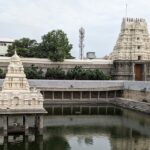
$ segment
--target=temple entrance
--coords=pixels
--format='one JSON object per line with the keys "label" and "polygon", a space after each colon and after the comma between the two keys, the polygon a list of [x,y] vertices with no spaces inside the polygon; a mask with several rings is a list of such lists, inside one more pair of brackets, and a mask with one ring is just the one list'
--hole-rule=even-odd
{"label": "temple entrance", "polygon": [[143,70],[144,65],[142,64],[135,64],[134,68],[135,78],[136,81],[142,81],[143,79],[143,72],[144,68]]}

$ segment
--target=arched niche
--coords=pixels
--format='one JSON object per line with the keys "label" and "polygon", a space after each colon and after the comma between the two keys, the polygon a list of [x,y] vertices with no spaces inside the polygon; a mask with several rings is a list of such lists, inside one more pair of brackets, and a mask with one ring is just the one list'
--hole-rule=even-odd
{"label": "arched niche", "polygon": [[18,106],[19,104],[19,97],[15,96],[12,100],[12,105],[14,106]]}

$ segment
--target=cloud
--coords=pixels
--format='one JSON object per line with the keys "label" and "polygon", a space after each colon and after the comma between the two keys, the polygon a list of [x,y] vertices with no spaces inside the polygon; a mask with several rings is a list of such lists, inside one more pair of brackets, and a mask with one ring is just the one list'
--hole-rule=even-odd
{"label": "cloud", "polygon": [[[120,26],[122,19],[125,15],[125,0],[63,0],[6,0],[0,0],[0,25],[1,29],[0,32],[0,36],[5,37],[17,38],[26,37],[34,38],[39,40],[42,35],[54,29],[61,29],[65,31],[68,35],[69,39],[73,46],[72,54],[77,57],[79,56],[79,52],[78,43],[79,39],[78,30],[82,25],[85,29],[85,47],[84,52],[91,51],[95,51],[98,57],[100,57],[110,53],[111,52],[116,41],[120,30]],[[149,25],[150,23],[150,14],[149,10],[150,4],[147,0],[131,0],[133,1],[126,0],[128,4],[128,17],[142,17],[146,19]]]}

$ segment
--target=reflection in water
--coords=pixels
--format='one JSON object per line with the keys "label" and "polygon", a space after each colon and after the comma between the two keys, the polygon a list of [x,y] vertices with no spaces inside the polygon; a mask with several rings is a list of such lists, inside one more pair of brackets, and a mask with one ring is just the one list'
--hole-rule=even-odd
{"label": "reflection in water", "polygon": [[91,137],[85,137],[85,144],[89,145],[87,144],[92,145],[93,145],[93,138]]}
{"label": "reflection in water", "polygon": [[[29,136],[27,137],[21,135],[17,136],[9,136],[7,139],[0,135],[0,150],[60,150],[118,150],[150,150],[150,119],[148,115],[141,114],[136,112],[134,112],[127,110],[123,110],[121,111],[117,109],[112,109],[112,105],[110,110],[108,109],[100,108],[94,111],[92,107],[91,112],[98,113],[95,115],[75,115],[70,116],[68,115],[64,116],[60,115],[56,116],[49,115],[44,117],[44,135],[42,136],[34,135],[34,132],[31,132]],[[107,114],[98,114],[104,112],[101,110],[107,110]],[[83,107],[83,112],[90,113],[84,110],[88,110]],[[66,109],[64,110],[69,113],[71,113]],[[111,116],[111,110],[113,113]],[[78,108],[75,109],[78,110]]]}
{"label": "reflection in water", "polygon": [[86,149],[96,149],[98,150],[100,147],[105,150],[143,150],[149,150],[150,146],[150,137],[146,135],[144,135],[137,131],[135,131],[132,129],[127,128],[123,127],[105,127],[95,126],[91,127],[85,126],[79,127],[65,127],[61,126],[63,127],[52,127],[47,129],[48,132],[46,133],[50,133],[54,135],[54,132],[58,135],[66,137],[66,138],[72,149],[73,150],[74,150],[77,148],[78,150],[82,149],[83,150],[84,147],[86,147]]}
{"label": "reflection in water", "polygon": [[45,142],[45,146],[44,144],[45,148],[45,150],[50,150],[48,149],[57,150],[70,150],[70,146],[68,142],[65,137],[57,135],[52,135],[54,136],[50,136]]}

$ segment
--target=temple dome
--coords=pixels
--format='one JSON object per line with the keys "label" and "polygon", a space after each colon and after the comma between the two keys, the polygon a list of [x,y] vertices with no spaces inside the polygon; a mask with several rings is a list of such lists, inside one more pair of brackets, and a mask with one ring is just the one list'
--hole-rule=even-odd
{"label": "temple dome", "polygon": [[11,61],[13,62],[16,61],[14,62],[18,61],[16,62],[20,61],[20,57],[18,56],[16,50],[14,54],[11,58]]}

